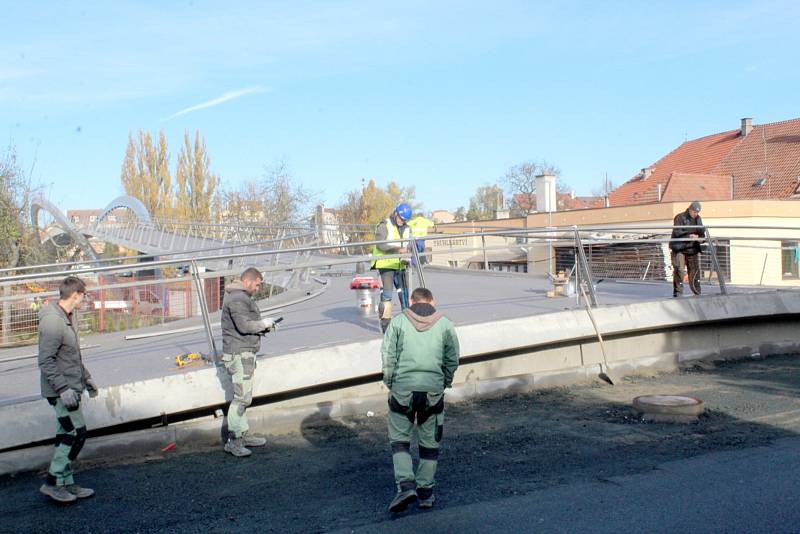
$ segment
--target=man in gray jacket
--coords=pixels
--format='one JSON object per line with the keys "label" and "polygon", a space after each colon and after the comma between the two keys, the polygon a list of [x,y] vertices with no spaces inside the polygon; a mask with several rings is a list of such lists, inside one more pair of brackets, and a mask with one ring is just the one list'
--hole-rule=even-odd
{"label": "man in gray jacket", "polygon": [[248,435],[249,427],[245,411],[252,401],[252,382],[256,364],[256,354],[260,347],[261,335],[274,329],[276,323],[270,318],[262,318],[253,296],[261,287],[263,280],[261,273],[252,267],[245,270],[238,281],[231,282],[226,288],[221,317],[221,323],[223,338],[223,363],[231,378],[233,386],[233,397],[227,413],[228,439],[224,446],[224,451],[238,457],[250,456],[251,452],[247,447],[265,446],[266,440],[262,437]]}
{"label": "man in gray jacket", "polygon": [[59,287],[59,300],[42,306],[39,311],[38,363],[41,373],[41,394],[56,411],[57,427],[54,452],[45,483],[41,486],[40,492],[59,502],[65,503],[93,496],[95,491],[75,485],[71,464],[77,457],[85,442],[87,431],[80,407],[81,395],[85,389],[92,398],[98,395],[97,387],[82,362],[79,339],[77,309],[83,300],[86,289],[84,282],[77,277],[69,276],[62,281]]}

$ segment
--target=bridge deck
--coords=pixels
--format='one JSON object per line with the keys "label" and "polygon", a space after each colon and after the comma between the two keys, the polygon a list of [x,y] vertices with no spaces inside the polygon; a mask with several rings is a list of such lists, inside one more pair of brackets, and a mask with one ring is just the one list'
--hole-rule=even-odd
{"label": "bridge deck", "polygon": [[[459,272],[431,269],[425,274],[428,287],[433,290],[439,308],[457,325],[479,324],[485,322],[548,313],[581,306],[574,297],[547,298],[546,293],[551,287],[547,279],[517,274],[488,274],[484,272]],[[350,277],[332,277],[324,293],[312,299],[270,313],[286,317],[279,331],[265,338],[260,355],[266,357],[332,345],[369,340],[381,336],[377,318],[359,316],[354,292],[348,288]],[[201,325],[199,318],[144,329],[85,337],[82,342],[90,347],[84,351],[84,361],[100,386],[123,384],[178,373],[190,373],[199,367],[180,369],[174,363],[175,356],[182,353],[208,351],[203,329],[166,336],[129,341],[123,340],[126,334],[175,329]],[[8,404],[39,396],[39,374],[34,358],[0,364],[0,404]],[[671,288],[665,283],[616,282],[607,280],[597,285],[599,304],[618,304],[668,298]],[[0,360],[36,354],[36,346],[0,350]],[[704,288],[709,295],[719,294],[718,287],[708,284]],[[222,348],[220,328],[214,328],[218,351]],[[211,322],[218,323],[218,314],[213,314]]]}

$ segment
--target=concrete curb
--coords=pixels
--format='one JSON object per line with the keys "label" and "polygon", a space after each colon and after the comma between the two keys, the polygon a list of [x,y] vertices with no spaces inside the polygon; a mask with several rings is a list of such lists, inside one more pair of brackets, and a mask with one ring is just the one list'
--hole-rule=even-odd
{"label": "concrete curb", "polygon": [[[171,455],[202,450],[222,449],[224,417],[209,416],[194,420],[145,430],[89,438],[75,467],[84,468],[111,463],[166,459]],[[296,406],[277,404],[253,407],[248,410],[248,417],[252,432],[269,436],[301,432],[305,423],[355,416],[387,413],[387,389],[380,383],[373,383],[342,390],[348,397],[338,400],[319,400],[315,403]],[[513,393],[526,393],[534,390],[600,381],[597,377],[598,366],[593,365],[468,382],[446,390],[447,403],[464,402],[476,398]],[[698,362],[727,361],[751,358],[753,354],[738,350],[739,357],[724,351],[692,351],[693,358],[681,360],[679,353],[669,353],[617,362],[614,367],[615,373],[625,369],[627,375],[674,371],[684,367],[690,367]],[[52,453],[52,446],[47,445],[0,453],[0,476],[47,469]],[[771,343],[759,357],[796,353],[800,353],[800,343]],[[175,445],[174,452],[162,452],[170,443]],[[664,422],[677,422],[674,417],[665,419]],[[653,417],[655,423],[663,420]],[[693,417],[684,422],[697,420]]]}

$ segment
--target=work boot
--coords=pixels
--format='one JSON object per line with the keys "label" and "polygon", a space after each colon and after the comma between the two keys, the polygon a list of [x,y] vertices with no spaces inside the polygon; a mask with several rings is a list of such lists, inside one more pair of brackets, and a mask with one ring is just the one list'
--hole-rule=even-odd
{"label": "work boot", "polygon": [[229,453],[237,457],[246,457],[252,454],[250,450],[245,447],[243,442],[243,438],[229,438],[224,447],[224,451]]}
{"label": "work boot", "polygon": [[66,485],[65,487],[68,492],[76,497],[80,499],[88,498],[94,496],[95,493],[93,489],[88,488],[84,488],[76,484]]}
{"label": "work boot", "polygon": [[68,503],[76,501],[77,497],[71,493],[63,486],[56,486],[45,483],[40,488],[41,493],[60,503]]}
{"label": "work boot", "polygon": [[428,509],[432,508],[435,502],[435,496],[432,488],[417,488],[418,502],[418,507],[421,509]]}
{"label": "work boot", "polygon": [[266,445],[267,441],[265,438],[258,436],[254,436],[247,433],[242,435],[243,443],[244,447],[261,447]]}
{"label": "work boot", "polygon": [[417,500],[417,494],[415,489],[397,491],[398,492],[390,504],[389,508],[389,512],[394,513],[398,513],[404,511],[408,505]]}

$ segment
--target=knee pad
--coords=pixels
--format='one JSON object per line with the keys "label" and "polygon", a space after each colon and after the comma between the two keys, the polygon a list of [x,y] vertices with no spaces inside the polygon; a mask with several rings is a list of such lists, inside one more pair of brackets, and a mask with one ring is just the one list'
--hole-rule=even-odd
{"label": "knee pad", "polygon": [[87,434],[87,430],[85,426],[76,428],[76,435],[68,456],[70,461],[74,461],[77,457],[85,443],[86,438]]}
{"label": "knee pad", "polygon": [[432,460],[434,461],[438,460],[439,452],[439,448],[430,448],[419,445],[419,455],[420,459],[428,460]]}

